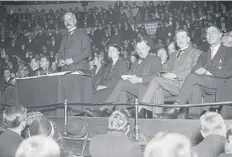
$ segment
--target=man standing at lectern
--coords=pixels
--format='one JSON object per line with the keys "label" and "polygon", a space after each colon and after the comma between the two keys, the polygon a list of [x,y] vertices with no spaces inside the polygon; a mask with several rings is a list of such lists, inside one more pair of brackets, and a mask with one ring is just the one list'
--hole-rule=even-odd
{"label": "man standing at lectern", "polygon": [[69,70],[73,71],[77,69],[88,69],[88,65],[87,60],[88,58],[91,54],[91,48],[89,38],[87,34],[83,31],[77,28],[76,27],[77,20],[75,16],[75,15],[70,12],[69,12],[64,15],[64,24],[66,28],[68,31],[64,37],[61,43],[59,52],[58,56],[59,66],[62,67],[62,71]]}

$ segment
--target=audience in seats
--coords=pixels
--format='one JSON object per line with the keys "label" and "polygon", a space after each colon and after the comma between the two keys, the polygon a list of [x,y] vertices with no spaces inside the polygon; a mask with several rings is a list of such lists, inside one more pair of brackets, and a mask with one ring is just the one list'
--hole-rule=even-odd
{"label": "audience in seats", "polygon": [[[164,98],[170,96],[174,96],[178,95],[181,88],[186,78],[191,72],[192,67],[197,63],[198,58],[202,52],[202,51],[199,50],[194,48],[190,45],[190,38],[188,34],[189,33],[184,30],[180,30],[176,32],[176,39],[179,50],[175,52],[171,53],[170,57],[166,64],[165,65],[163,64],[162,72],[160,76],[153,77],[142,99],[141,98],[141,102],[145,103],[160,104],[164,104]],[[160,113],[162,112],[162,108],[154,108],[155,113]],[[150,107],[145,107],[146,109],[151,110],[153,109]],[[161,60],[162,62],[162,58],[161,56]]]}
{"label": "audience in seats", "polygon": [[92,138],[90,142],[89,151],[91,157],[140,157],[141,155],[141,148],[139,144],[133,141],[129,138],[130,131],[131,128],[129,118],[127,114],[124,110],[120,110],[120,111],[117,110],[113,112],[109,118],[108,127],[109,131],[105,134],[98,135]]}
{"label": "audience in seats", "polygon": [[7,128],[0,136],[0,156],[3,157],[14,157],[17,149],[23,139],[21,136],[22,131],[24,130],[26,126],[27,114],[27,110],[23,107],[19,105],[17,106],[13,106],[6,109],[3,113],[3,123],[6,127]]}
{"label": "audience in seats", "polygon": [[[60,148],[56,141],[50,137],[42,135],[38,135],[36,136],[30,137],[22,142],[17,150],[15,157],[62,157],[61,154]],[[11,156],[13,157],[15,155]]]}
{"label": "audience in seats", "polygon": [[217,113],[213,112],[207,112],[201,116],[200,119],[201,129],[201,133],[204,138],[199,144],[193,147],[193,150],[197,153],[198,157],[217,157],[222,153],[224,152],[224,145],[226,141],[226,134],[227,132],[226,125],[221,115]]}
{"label": "audience in seats", "polygon": [[[221,83],[222,84],[228,79],[232,76],[232,52],[231,54],[232,49],[221,44],[221,40],[222,34],[220,30],[215,26],[210,26],[207,30],[207,40],[210,45],[210,49],[206,52],[201,54],[198,60],[196,65],[192,69],[192,73],[188,75],[176,99],[175,104],[185,104],[188,102],[194,104],[198,104],[202,103],[202,97],[205,95],[214,95],[215,99],[219,97],[224,95],[223,91],[221,92],[216,92]],[[183,113],[178,107],[173,109],[169,109],[163,117],[164,118],[173,118]]]}
{"label": "audience in seats", "polygon": [[139,60],[134,63],[133,64],[131,68],[128,72],[127,75],[123,75],[121,81],[120,79],[112,92],[107,99],[106,102],[111,103],[126,103],[136,97],[141,98],[150,82],[155,76],[159,76],[159,74],[161,70],[161,62],[159,57],[155,55],[151,55],[149,51],[150,51],[150,46],[149,46],[147,41],[143,40],[138,41],[138,42],[136,46],[136,50],[140,58]]}
{"label": "audience in seats", "polygon": [[121,51],[121,48],[117,45],[110,45],[108,49],[108,55],[111,60],[110,61],[106,67],[105,71],[104,72],[103,77],[100,82],[96,89],[97,90],[93,92],[93,102],[98,103],[104,103],[109,95],[112,91],[116,85],[119,80],[121,79],[121,75],[123,75],[127,72],[128,68],[128,66],[125,61],[120,55]]}
{"label": "audience in seats", "polygon": [[190,140],[186,137],[185,136],[178,133],[168,133],[160,132],[156,134],[156,136],[150,141],[149,141],[145,148],[144,153],[144,157],[199,157],[201,156],[197,156],[195,152],[192,150]]}

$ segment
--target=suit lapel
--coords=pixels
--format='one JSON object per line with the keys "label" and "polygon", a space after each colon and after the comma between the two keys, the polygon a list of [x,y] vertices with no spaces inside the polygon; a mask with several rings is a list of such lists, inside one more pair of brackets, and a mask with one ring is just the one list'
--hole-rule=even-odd
{"label": "suit lapel", "polygon": [[[221,44],[213,59],[212,58],[212,63],[216,63],[220,60],[223,55],[224,51],[224,48],[222,44]],[[211,54],[211,53],[210,52],[210,54]],[[211,56],[210,55],[210,57],[211,57]]]}

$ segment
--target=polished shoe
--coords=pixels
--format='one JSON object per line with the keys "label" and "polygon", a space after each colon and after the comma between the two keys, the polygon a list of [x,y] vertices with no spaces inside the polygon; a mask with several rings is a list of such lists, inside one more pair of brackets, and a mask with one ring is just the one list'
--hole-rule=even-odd
{"label": "polished shoe", "polygon": [[167,113],[158,114],[154,114],[153,118],[156,119],[179,119],[177,118],[183,119],[187,118],[187,112],[185,110],[177,108],[171,108],[173,109],[169,109],[165,112]]}
{"label": "polished shoe", "polygon": [[86,112],[86,116],[91,117],[109,117],[111,113],[110,112],[108,109],[104,108],[100,110],[93,110],[87,109]]}

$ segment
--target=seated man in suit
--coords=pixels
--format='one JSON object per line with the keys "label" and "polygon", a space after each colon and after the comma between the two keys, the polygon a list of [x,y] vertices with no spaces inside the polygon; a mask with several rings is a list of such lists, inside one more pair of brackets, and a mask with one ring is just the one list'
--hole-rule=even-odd
{"label": "seated man in suit", "polygon": [[27,110],[23,107],[19,105],[15,106],[12,106],[5,110],[3,114],[3,123],[7,128],[0,136],[0,156],[3,157],[14,157],[17,149],[23,139],[21,136],[21,132],[25,129],[26,125],[27,115]]}
{"label": "seated man in suit", "polygon": [[[202,51],[199,50],[194,48],[189,44],[190,40],[190,38],[187,31],[183,30],[178,30],[176,33],[176,38],[177,44],[180,49],[177,51],[171,54],[170,57],[165,66],[162,67],[162,72],[164,73],[160,76],[153,78],[149,85],[147,90],[144,95],[141,101],[141,102],[146,103],[160,104],[164,104],[164,98],[168,96],[177,96],[186,78],[191,72],[192,67],[197,63],[198,58],[202,52]],[[162,112],[162,108],[154,108],[155,113],[159,113]],[[143,107],[149,110],[153,109],[150,107]]]}
{"label": "seated man in suit", "polygon": [[136,46],[136,50],[138,54],[141,59],[140,59],[133,64],[127,75],[122,76],[123,79],[119,80],[117,84],[112,92],[106,101],[106,102],[111,103],[126,103],[130,100],[129,99],[134,97],[135,96],[139,98],[139,99],[142,97],[150,82],[155,76],[159,76],[161,69],[161,62],[159,57],[155,55],[152,55],[148,52],[150,51],[150,47],[147,42],[147,41],[143,40],[139,40]]}
{"label": "seated man in suit", "polygon": [[128,133],[130,132],[130,125],[129,118],[125,111],[121,110],[122,111],[114,111],[110,117],[109,118],[108,128],[109,130],[106,134],[98,135],[92,138],[90,142],[89,151],[91,157],[140,157],[141,155],[141,148],[139,144],[132,140],[128,137]]}
{"label": "seated man in suit", "polygon": [[36,76],[40,75],[39,74],[39,70],[40,66],[39,67],[40,61],[38,59],[34,58],[32,58],[30,64],[30,68],[29,77]]}
{"label": "seated man in suit", "polygon": [[111,62],[109,62],[103,74],[103,77],[100,82],[96,89],[96,90],[93,94],[93,102],[96,103],[104,103],[114,88],[117,83],[121,78],[121,75],[125,74],[127,72],[128,68],[128,66],[125,61],[121,56],[120,58],[121,49],[119,45],[113,44],[115,45],[110,45],[108,51],[108,55],[111,60]]}
{"label": "seated man in suit", "polygon": [[50,64],[49,58],[45,56],[42,56],[40,59],[40,66],[41,70],[39,72],[40,75],[46,75],[50,73],[51,73]]}
{"label": "seated man in suit", "polygon": [[[221,44],[221,37],[222,35],[221,30],[214,26],[210,26],[207,30],[207,40],[210,45],[210,49],[206,52],[201,54],[196,65],[192,69],[192,73],[188,75],[176,99],[175,104],[185,104],[188,102],[195,104],[200,104],[202,101],[202,96],[206,94],[215,95],[215,99],[217,94],[221,94],[216,92],[219,84],[225,81],[232,76],[232,52],[231,54],[232,49]],[[176,118],[183,112],[178,108],[174,108],[172,109],[168,109],[165,115],[159,118]]]}
{"label": "seated man in suit", "polygon": [[194,147],[193,148],[197,154],[198,157],[218,157],[220,154],[224,152],[224,146],[226,139],[226,131],[227,133],[226,125],[221,115],[217,113],[213,112],[207,112],[200,117],[201,129],[201,133],[204,138],[204,140]]}

